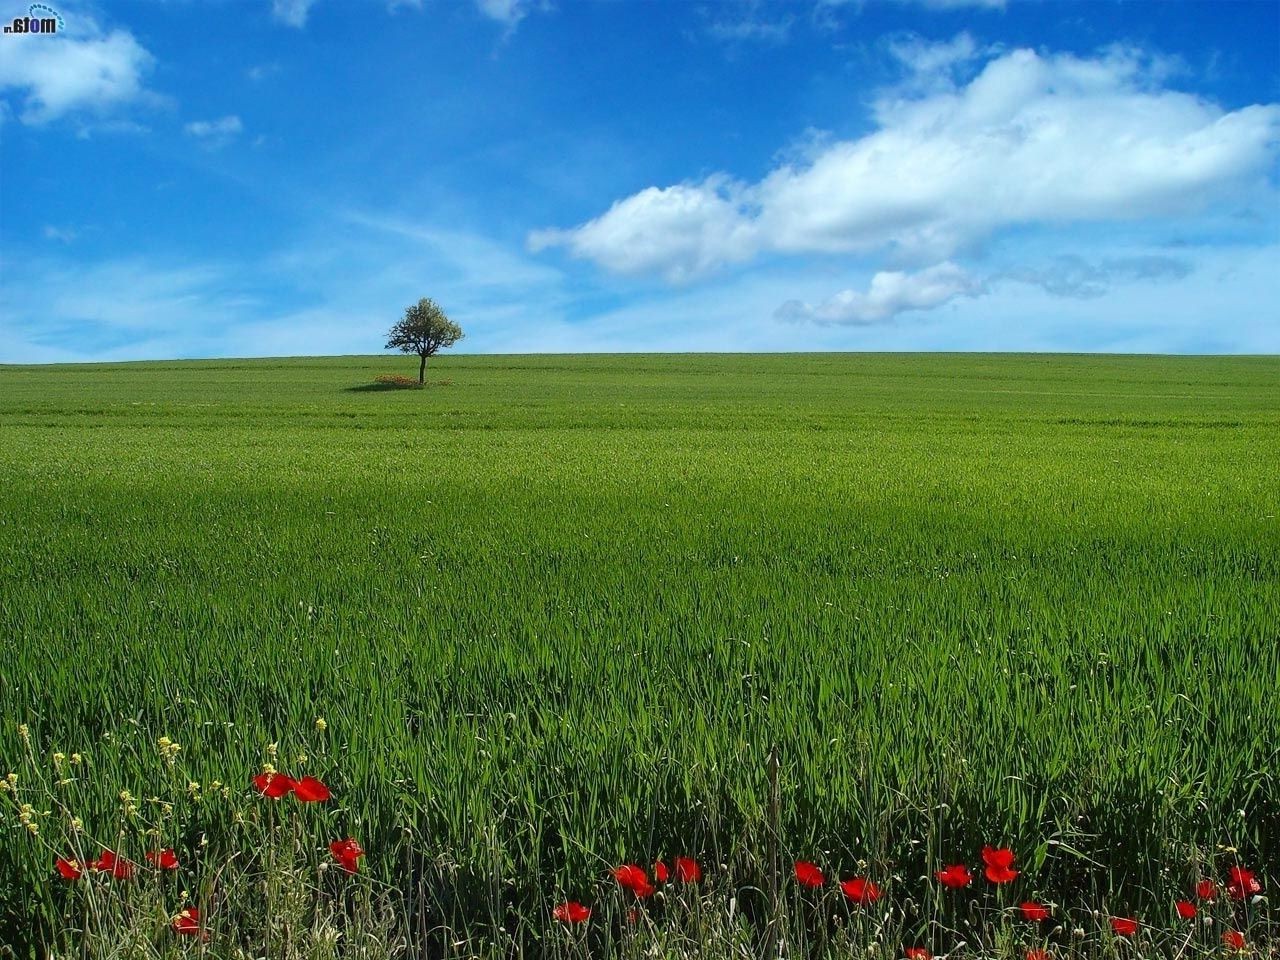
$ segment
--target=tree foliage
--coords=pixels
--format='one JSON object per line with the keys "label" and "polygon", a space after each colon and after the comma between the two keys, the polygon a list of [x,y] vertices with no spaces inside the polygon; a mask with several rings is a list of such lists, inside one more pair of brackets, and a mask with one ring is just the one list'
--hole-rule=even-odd
{"label": "tree foliage", "polygon": [[440,349],[452,346],[464,336],[460,326],[449,319],[437,303],[432,298],[423,298],[406,309],[404,317],[392,327],[385,345],[387,349],[398,349],[405,353],[416,353],[421,359],[419,377],[420,384],[424,380],[426,360]]}

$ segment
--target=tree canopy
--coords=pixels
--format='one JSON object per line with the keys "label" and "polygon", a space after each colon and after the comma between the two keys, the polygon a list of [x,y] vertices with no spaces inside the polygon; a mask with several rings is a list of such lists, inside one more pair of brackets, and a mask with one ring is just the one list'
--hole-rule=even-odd
{"label": "tree canopy", "polygon": [[406,309],[404,317],[392,327],[385,345],[387,349],[398,349],[407,354],[416,353],[420,358],[419,383],[424,382],[426,361],[439,350],[453,345],[464,336],[460,326],[450,319],[432,298],[423,298]]}

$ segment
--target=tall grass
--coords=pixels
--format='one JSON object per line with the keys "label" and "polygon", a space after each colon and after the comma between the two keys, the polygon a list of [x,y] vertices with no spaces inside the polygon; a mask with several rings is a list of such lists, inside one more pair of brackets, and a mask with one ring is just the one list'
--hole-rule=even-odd
{"label": "tall grass", "polygon": [[[1019,850],[1025,890],[1118,911],[1161,910],[1198,874],[1228,861],[1254,864],[1274,892],[1280,820],[1280,361],[1269,358],[866,356],[447,357],[448,391],[349,391],[388,367],[385,358],[0,369],[0,763],[24,763],[23,722],[55,795],[54,751],[86,758],[75,807],[91,837],[118,831],[120,789],[145,798],[188,782],[230,784],[237,802],[187,805],[172,825],[175,846],[238,842],[233,818],[268,750],[333,785],[341,827],[362,837],[372,880],[398,891],[414,943],[534,941],[557,897],[599,898],[612,864],[692,852],[712,866],[750,920],[763,915],[770,836],[766,752],[779,747],[781,854],[890,876],[918,903],[904,933],[933,939],[946,905],[924,877],[996,840]],[[13,821],[0,834],[0,941],[31,948],[59,922],[49,854]],[[183,745],[173,769],[154,755],[160,735]]]}

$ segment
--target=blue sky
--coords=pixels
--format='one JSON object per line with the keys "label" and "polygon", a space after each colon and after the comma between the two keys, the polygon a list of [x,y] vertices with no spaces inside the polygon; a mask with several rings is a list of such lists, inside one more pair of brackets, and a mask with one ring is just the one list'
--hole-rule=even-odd
{"label": "blue sky", "polygon": [[[270,0],[138,2],[111,5],[53,2],[65,25],[58,35],[0,35],[0,362],[378,353],[388,328],[417,297],[434,296],[468,334],[457,349],[481,352],[681,350],[1009,350],[1278,353],[1280,342],[1280,2],[1148,3],[919,0],[767,3],[658,0]],[[0,0],[0,22],[28,14],[28,3]]]}

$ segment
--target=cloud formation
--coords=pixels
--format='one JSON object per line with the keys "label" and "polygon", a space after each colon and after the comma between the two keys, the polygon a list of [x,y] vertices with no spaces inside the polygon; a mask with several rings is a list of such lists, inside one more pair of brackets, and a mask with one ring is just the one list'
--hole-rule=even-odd
{"label": "cloud formation", "polygon": [[529,0],[475,0],[476,6],[485,17],[503,24],[510,30],[514,29],[523,18],[528,14],[530,6]]}
{"label": "cloud formation", "polygon": [[289,26],[300,28],[304,27],[308,18],[310,9],[317,0],[272,0],[272,15],[279,21]]}
{"label": "cloud formation", "polygon": [[821,324],[868,325],[889,322],[902,312],[934,309],[960,296],[975,297],[985,292],[984,285],[953,263],[945,262],[914,273],[883,271],[875,274],[866,293],[850,289],[843,290],[815,306],[796,300],[786,301],[775,312],[775,318],[791,322],[809,321]]}
{"label": "cloud formation", "polygon": [[128,30],[116,29],[104,34],[92,18],[82,15],[66,16],[66,32],[55,35],[23,34],[6,35],[0,46],[0,94],[11,95],[20,106],[20,120],[28,125],[41,125],[73,113],[86,112],[102,115],[129,103],[159,99],[145,88],[144,77],[154,66],[154,58]]}
{"label": "cloud formation", "polygon": [[[935,263],[963,252],[1002,229],[1023,225],[1129,221],[1190,216],[1221,200],[1267,190],[1266,176],[1280,143],[1280,104],[1253,105],[1229,112],[1202,98],[1165,88],[1163,65],[1133,50],[1112,48],[1090,58],[1016,50],[990,58],[967,84],[921,87],[915,81],[884,92],[873,106],[874,131],[859,139],[830,143],[803,162],[785,162],[756,183],[742,183],[724,175],[665,187],[650,187],[614,203],[605,213],[574,228],[535,231],[528,237],[531,250],[559,247],[621,275],[657,274],[678,283],[765,253],[816,254],[885,253],[904,263]],[[943,74],[978,51],[960,37],[943,49],[913,48],[914,69]]]}
{"label": "cloud formation", "polygon": [[1166,256],[1150,255],[1115,257],[1092,263],[1076,255],[1064,255],[1041,267],[1026,266],[1004,271],[993,276],[992,281],[1007,279],[1035,285],[1056,296],[1080,299],[1092,299],[1105,295],[1116,282],[1180,280],[1191,272],[1192,266],[1187,261]]}
{"label": "cloud formation", "polygon": [[185,124],[184,130],[187,134],[200,140],[211,146],[219,146],[224,145],[243,131],[243,124],[238,115],[228,115],[218,119],[206,121],[195,121]]}

